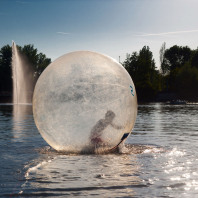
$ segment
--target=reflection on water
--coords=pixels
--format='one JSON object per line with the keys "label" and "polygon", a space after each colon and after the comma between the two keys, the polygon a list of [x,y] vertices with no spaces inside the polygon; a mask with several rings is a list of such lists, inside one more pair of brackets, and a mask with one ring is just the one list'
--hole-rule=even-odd
{"label": "reflection on water", "polygon": [[28,130],[32,124],[32,115],[31,117],[32,111],[32,105],[30,104],[14,104],[13,107],[13,134],[14,140],[17,139],[21,138],[27,135],[27,134],[25,133],[27,128]]}
{"label": "reflection on water", "polygon": [[63,197],[68,196],[91,197],[176,197],[197,197],[198,191],[198,153],[196,152],[198,148],[198,119],[197,114],[198,108],[197,104],[179,106],[160,104],[151,104],[149,105],[139,105],[138,115],[134,131],[127,141],[126,146],[121,149],[120,153],[104,155],[70,155],[57,152],[50,148],[41,137],[36,128],[33,119],[31,105],[21,105],[16,108],[12,105],[0,105],[0,173],[1,177],[0,184],[0,196],[5,197],[15,196],[19,197],[38,196],[42,197],[47,196],[53,197],[58,196]]}
{"label": "reflection on water", "polygon": [[108,191],[112,191],[111,194],[112,197],[116,197],[117,193],[123,196],[125,195],[125,189],[131,195],[133,195],[133,190],[130,186],[137,186],[141,184],[140,178],[137,175],[139,168],[135,156],[132,157],[127,155],[75,155],[71,156],[65,155],[58,155],[54,156],[50,156],[50,158],[40,162],[40,159],[36,160],[39,162],[36,165],[29,168],[26,173],[26,182],[23,186],[24,190],[23,194],[28,192],[28,188],[33,189],[38,188],[39,192],[45,195],[52,194],[57,195],[57,193],[62,195],[77,194],[81,196],[91,195],[97,195],[102,197],[107,195]]}

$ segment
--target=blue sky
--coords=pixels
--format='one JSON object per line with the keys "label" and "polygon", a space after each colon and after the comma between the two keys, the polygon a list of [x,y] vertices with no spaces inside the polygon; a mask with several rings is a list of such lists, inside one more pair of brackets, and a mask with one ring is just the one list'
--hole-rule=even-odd
{"label": "blue sky", "polygon": [[0,48],[6,44],[11,44],[13,39],[18,45],[33,44],[41,52],[45,54],[53,60],[66,53],[78,50],[90,50],[106,54],[118,60],[124,61],[127,53],[131,53],[135,51],[139,51],[144,45],[148,45],[153,53],[157,66],[159,66],[159,51],[163,42],[166,42],[167,49],[174,45],[188,46],[192,49],[198,48],[198,0],[0,0]]}

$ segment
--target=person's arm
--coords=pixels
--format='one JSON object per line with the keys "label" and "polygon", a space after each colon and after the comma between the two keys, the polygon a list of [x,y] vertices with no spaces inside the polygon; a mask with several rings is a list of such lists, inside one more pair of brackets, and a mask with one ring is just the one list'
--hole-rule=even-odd
{"label": "person's arm", "polygon": [[111,126],[116,129],[118,129],[118,130],[123,128],[123,126],[119,126],[113,123],[111,123]]}

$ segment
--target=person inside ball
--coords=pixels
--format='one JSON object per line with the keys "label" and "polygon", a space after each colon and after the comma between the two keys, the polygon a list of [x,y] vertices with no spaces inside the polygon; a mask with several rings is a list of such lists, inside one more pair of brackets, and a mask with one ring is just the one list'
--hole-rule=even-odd
{"label": "person inside ball", "polygon": [[90,139],[91,145],[95,146],[93,147],[105,146],[105,142],[102,139],[102,134],[106,127],[108,127],[110,125],[114,128],[120,130],[118,129],[122,129],[122,127],[117,125],[113,123],[113,121],[115,117],[116,116],[114,112],[110,110],[108,110],[105,115],[105,118],[104,119],[100,119],[92,129],[91,132]]}

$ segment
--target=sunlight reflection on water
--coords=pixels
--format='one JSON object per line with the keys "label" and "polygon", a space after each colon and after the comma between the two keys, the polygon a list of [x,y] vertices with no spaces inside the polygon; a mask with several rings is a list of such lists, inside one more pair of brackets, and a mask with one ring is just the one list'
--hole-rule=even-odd
{"label": "sunlight reflection on water", "polygon": [[152,104],[148,105],[139,105],[138,116],[134,131],[127,141],[126,147],[121,150],[121,153],[104,155],[70,155],[62,153],[58,153],[49,147],[41,137],[35,126],[32,115],[31,106],[26,106],[26,110],[22,107],[14,118],[12,106],[0,106],[0,155],[1,159],[0,164],[0,172],[1,176],[0,187],[0,196],[42,196],[58,196],[63,197],[67,196],[106,197],[179,197],[196,197],[198,194],[198,155],[196,151],[198,147],[197,143],[198,139],[198,119],[197,115],[198,105],[175,106],[160,104]]}

